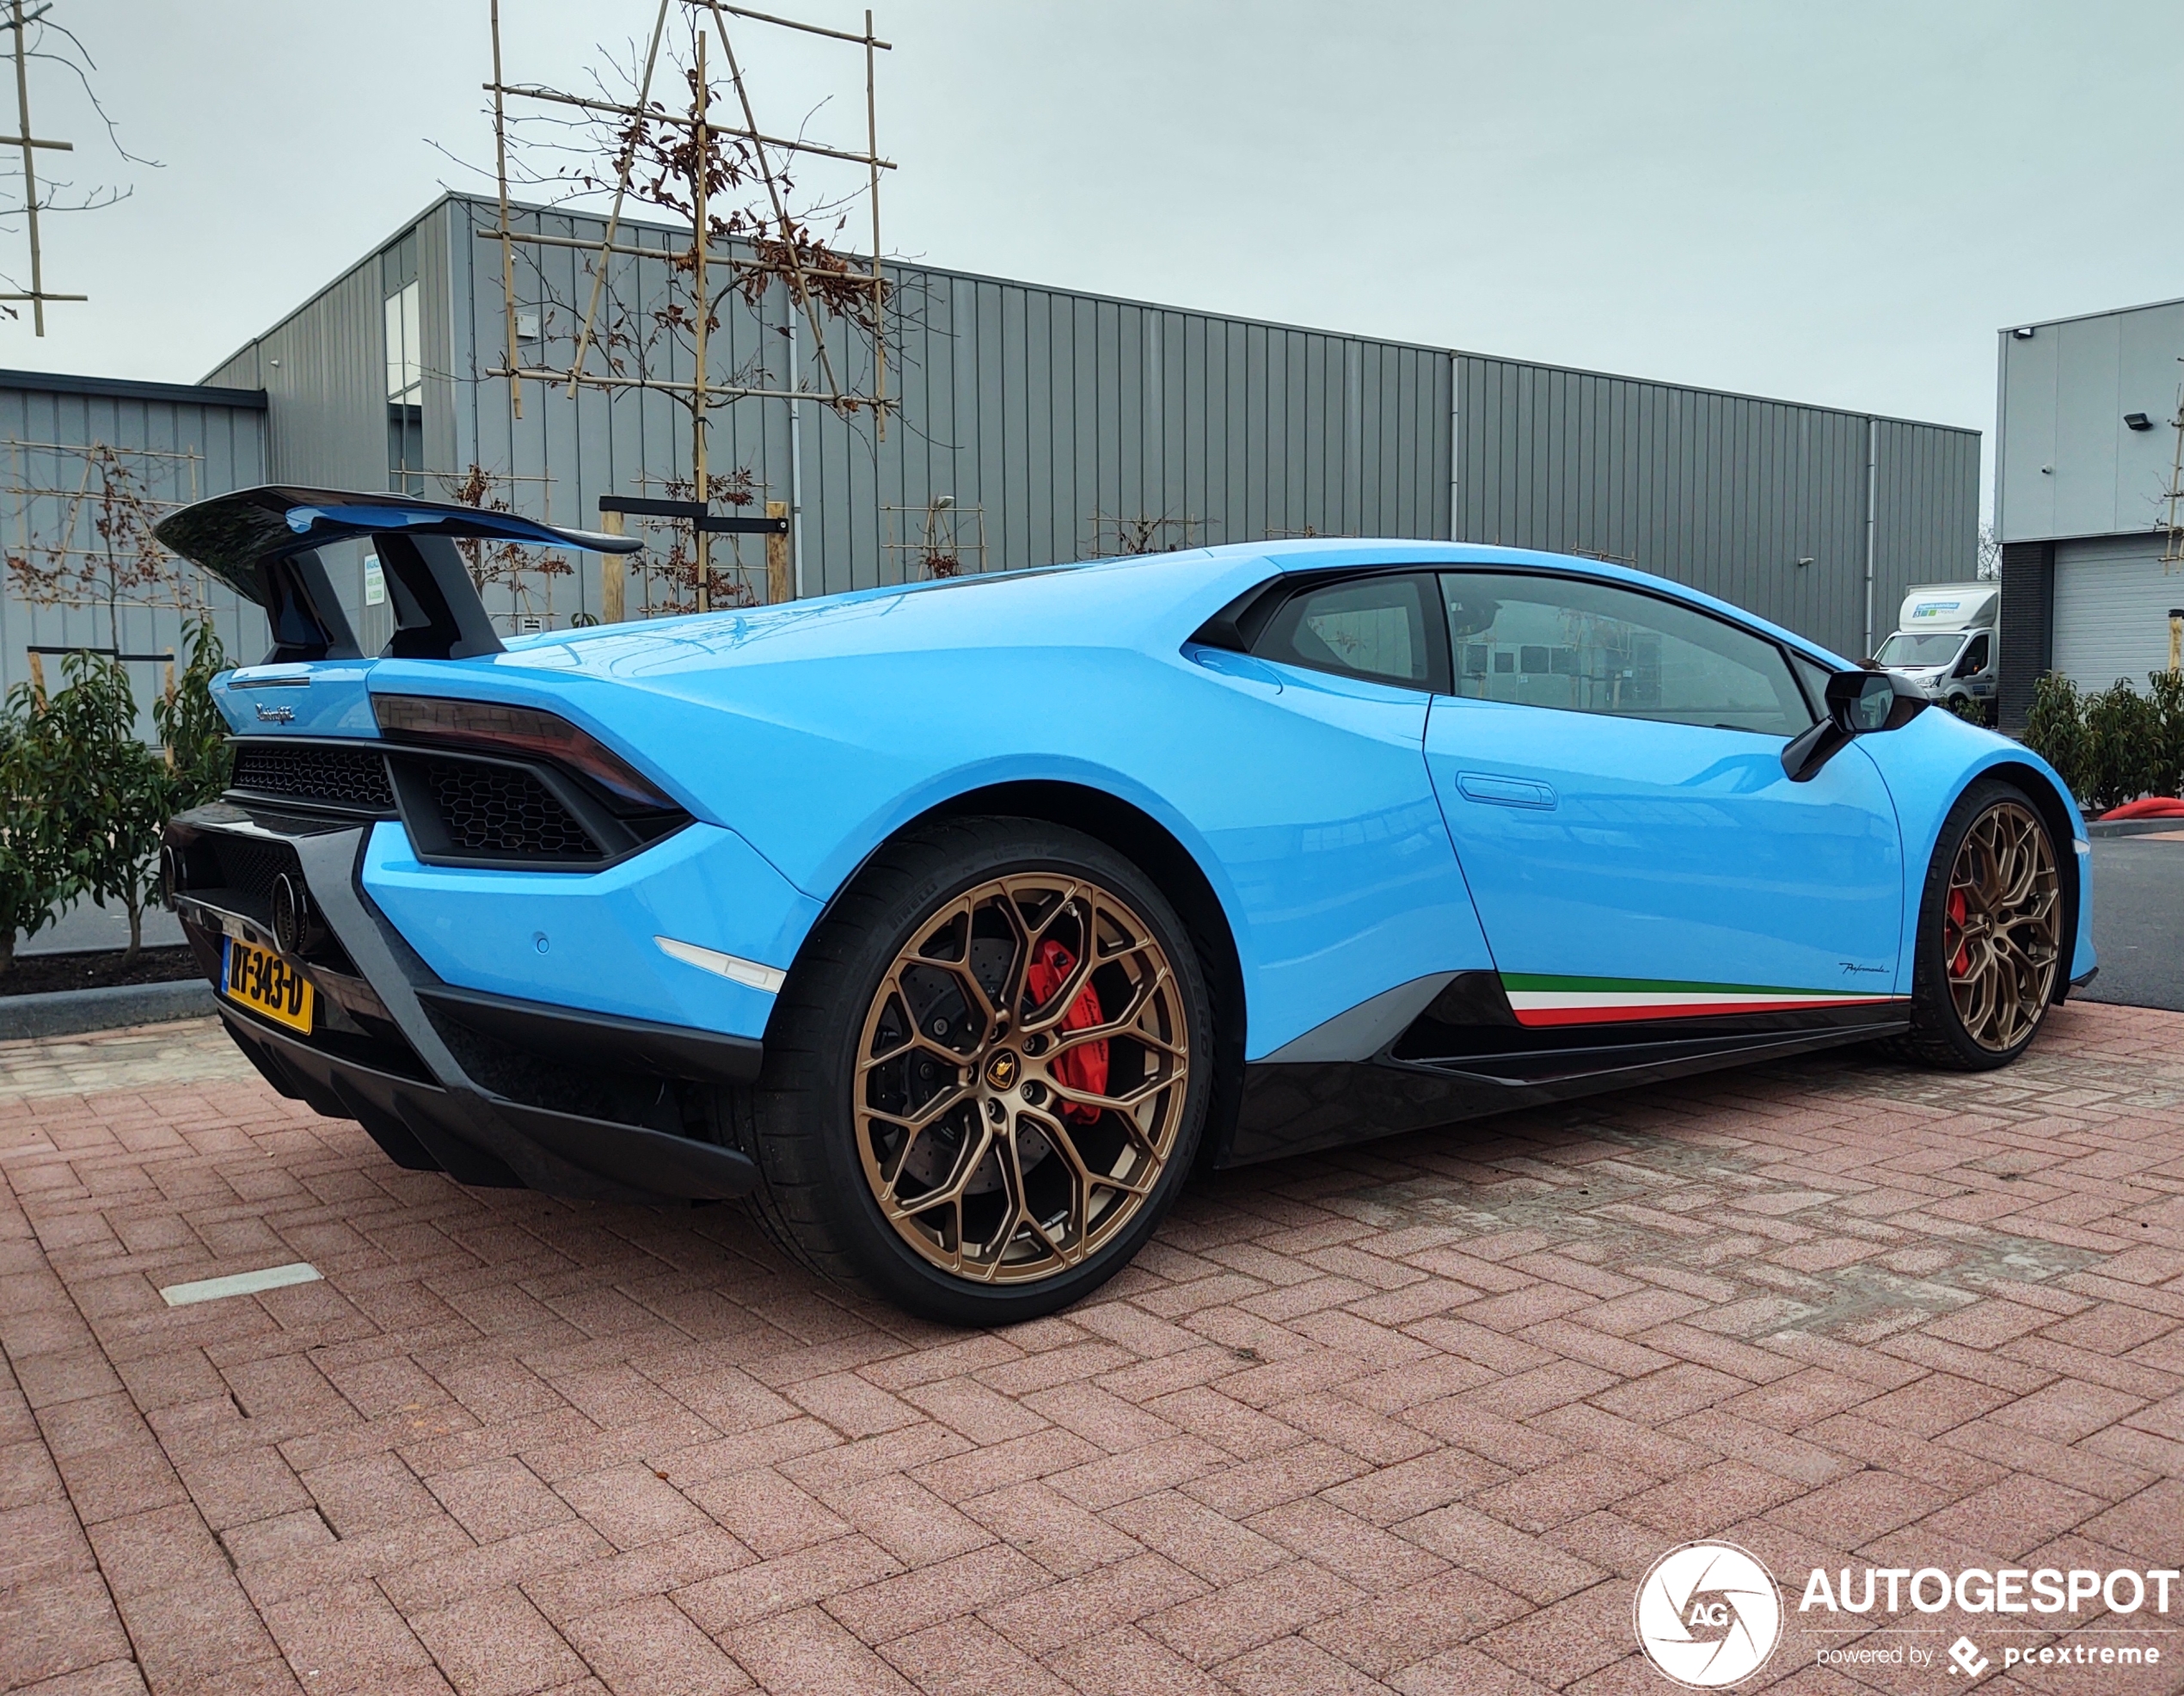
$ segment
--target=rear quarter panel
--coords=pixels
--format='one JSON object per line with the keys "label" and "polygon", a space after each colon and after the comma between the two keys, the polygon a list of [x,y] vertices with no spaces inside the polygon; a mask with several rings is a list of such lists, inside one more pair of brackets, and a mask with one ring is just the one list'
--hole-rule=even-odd
{"label": "rear quarter panel", "polygon": [[[721,769],[691,775],[709,804],[801,888],[824,900],[841,887],[876,846],[918,816],[978,789],[1025,781],[1068,782],[1113,796],[1155,818],[1193,856],[1229,916],[1247,986],[1247,1053],[1255,1059],[1385,988],[1435,972],[1485,968],[1490,962],[1426,773],[1421,750],[1426,699],[1414,692],[1330,679],[1298,681],[1226,655],[1058,647],[960,654],[881,655],[780,667],[764,685],[764,707],[669,697],[647,704],[668,743],[717,753]],[[950,685],[960,673],[978,679],[974,691]]]}

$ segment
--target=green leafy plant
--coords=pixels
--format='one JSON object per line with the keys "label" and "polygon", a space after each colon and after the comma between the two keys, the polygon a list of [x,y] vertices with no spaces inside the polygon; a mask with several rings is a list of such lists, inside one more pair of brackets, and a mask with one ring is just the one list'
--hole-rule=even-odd
{"label": "green leafy plant", "polygon": [[212,699],[210,686],[212,679],[230,664],[216,630],[208,618],[187,622],[182,634],[188,654],[185,668],[172,689],[153,705],[153,716],[175,784],[174,805],[178,808],[197,805],[217,796],[227,785],[231,761],[226,723]]}
{"label": "green leafy plant", "polygon": [[115,661],[78,652],[63,662],[68,681],[33,722],[48,812],[75,862],[74,888],[103,908],[110,899],[122,906],[129,919],[130,939],[122,964],[132,963],[141,946],[143,911],[156,894],[157,854],[162,827],[174,810],[180,786],[166,759],[138,739],[136,704],[124,667]]}
{"label": "green leafy plant", "polygon": [[51,805],[52,772],[46,769],[47,743],[39,732],[43,704],[28,684],[16,686],[0,704],[0,974],[12,969],[17,936],[34,935],[52,919],[61,905],[75,893],[80,864],[71,857],[64,832]]}
{"label": "green leafy plant", "polygon": [[2025,746],[2046,759],[2081,801],[2088,798],[2087,740],[2083,707],[2078,693],[2070,678],[2052,671],[2036,679],[2024,740]]}
{"label": "green leafy plant", "polygon": [[2184,675],[2165,670],[2149,673],[2149,698],[2155,717],[2155,747],[2150,773],[2153,793],[2175,797],[2184,786]]}
{"label": "green leafy plant", "polygon": [[2127,680],[2120,679],[2109,688],[2084,697],[2085,776],[2092,805],[2101,812],[2149,793],[2154,788],[2160,717],[2151,701],[2138,694]]}

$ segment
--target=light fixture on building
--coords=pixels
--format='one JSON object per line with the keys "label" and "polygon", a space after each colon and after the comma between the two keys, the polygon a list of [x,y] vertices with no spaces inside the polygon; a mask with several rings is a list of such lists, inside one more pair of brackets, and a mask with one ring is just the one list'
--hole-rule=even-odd
{"label": "light fixture on building", "polygon": [[2021,326],[2013,329],[2010,333],[2015,339],[2022,340],[2033,339],[2036,331],[2033,326]]}
{"label": "light fixture on building", "polygon": [[2148,415],[2143,412],[2132,412],[2124,415],[2123,421],[2128,428],[2135,432],[2150,431],[2154,427]]}
{"label": "light fixture on building", "polygon": [[1795,559],[1795,565],[1800,568],[1807,568],[1812,566],[1815,562],[1814,556],[1800,556]]}

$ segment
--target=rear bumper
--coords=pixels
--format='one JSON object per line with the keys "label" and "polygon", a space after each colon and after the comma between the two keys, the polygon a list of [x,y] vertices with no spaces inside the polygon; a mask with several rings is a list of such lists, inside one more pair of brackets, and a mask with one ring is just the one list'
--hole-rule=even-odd
{"label": "rear bumper", "polygon": [[175,874],[169,898],[207,974],[218,985],[224,937],[273,949],[269,879],[281,870],[306,891],[313,931],[291,954],[314,986],[321,1013],[307,1036],[223,999],[219,1013],[238,1045],[276,1088],[328,1115],[355,1119],[398,1164],[479,1185],[529,1187],[566,1196],[627,1201],[715,1200],[745,1194],[758,1180],[749,1156],[690,1134],[699,1123],[698,1091],[756,1078],[763,1054],[758,1040],[538,1003],[451,986],[438,977],[363,893],[360,878],[368,823],[220,802],[176,817],[166,833]]}

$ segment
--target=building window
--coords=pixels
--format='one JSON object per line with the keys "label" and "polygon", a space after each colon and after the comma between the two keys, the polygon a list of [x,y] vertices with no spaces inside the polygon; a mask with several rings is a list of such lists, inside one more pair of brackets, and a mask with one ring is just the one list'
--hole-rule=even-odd
{"label": "building window", "polygon": [[426,493],[422,435],[422,359],[416,233],[412,231],[383,253],[381,264],[385,348],[388,432],[388,487],[415,495]]}

